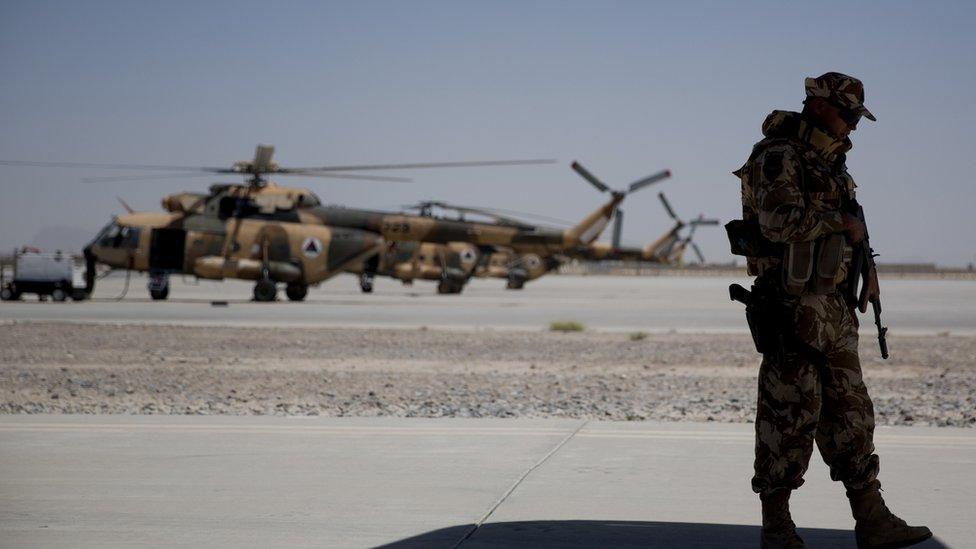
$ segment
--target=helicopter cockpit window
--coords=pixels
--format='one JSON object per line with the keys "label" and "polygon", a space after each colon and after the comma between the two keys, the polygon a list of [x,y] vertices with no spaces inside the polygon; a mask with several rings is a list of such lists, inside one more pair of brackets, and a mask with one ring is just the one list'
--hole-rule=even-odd
{"label": "helicopter cockpit window", "polygon": [[316,207],[321,205],[320,199],[313,193],[306,193],[298,196],[297,205],[300,207]]}
{"label": "helicopter cockpit window", "polygon": [[120,247],[124,248],[133,249],[138,247],[141,229],[133,227],[122,227],[120,231]]}
{"label": "helicopter cockpit window", "polygon": [[120,226],[116,224],[112,224],[104,229],[98,239],[98,245],[105,247],[118,248],[134,248],[138,247],[139,237],[141,230],[138,228],[124,226]]}
{"label": "helicopter cockpit window", "polygon": [[116,240],[120,236],[121,227],[118,225],[113,223],[106,227],[103,231],[98,240],[98,245],[106,247],[113,247]]}

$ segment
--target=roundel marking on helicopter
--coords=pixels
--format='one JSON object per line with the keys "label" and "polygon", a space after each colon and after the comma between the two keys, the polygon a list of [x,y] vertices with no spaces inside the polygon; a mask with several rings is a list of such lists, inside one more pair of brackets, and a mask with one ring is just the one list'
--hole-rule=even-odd
{"label": "roundel marking on helicopter", "polygon": [[317,238],[313,236],[309,236],[303,242],[301,248],[303,255],[307,258],[312,259],[318,257],[322,251],[323,247],[322,242]]}
{"label": "roundel marking on helicopter", "polygon": [[540,258],[536,254],[532,254],[526,257],[526,263],[530,269],[534,269],[540,266],[541,262]]}
{"label": "roundel marking on helicopter", "polygon": [[466,249],[462,251],[461,256],[462,261],[469,262],[475,260],[475,255],[474,251],[470,248],[466,248]]}

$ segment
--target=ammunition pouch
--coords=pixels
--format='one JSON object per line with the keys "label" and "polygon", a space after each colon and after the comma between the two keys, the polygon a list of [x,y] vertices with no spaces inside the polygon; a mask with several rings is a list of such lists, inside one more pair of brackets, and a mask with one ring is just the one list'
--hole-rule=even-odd
{"label": "ammunition pouch", "polygon": [[811,290],[813,294],[822,295],[834,292],[837,284],[836,278],[842,267],[846,240],[843,234],[837,233],[828,236],[818,241],[819,245],[815,263],[815,270],[814,277],[811,281]]}
{"label": "ammunition pouch", "polygon": [[811,294],[822,295],[831,293],[836,289],[837,277],[843,262],[843,257],[846,241],[843,235],[838,233],[829,235],[813,241],[795,242],[787,245],[784,257],[783,283],[785,291],[791,295]]}
{"label": "ammunition pouch", "polygon": [[812,274],[814,262],[815,241],[808,241],[804,242],[794,242],[787,245],[784,258],[783,283],[785,291],[791,295],[799,295],[803,293]]}
{"label": "ammunition pouch", "polygon": [[787,294],[796,296],[804,294],[826,295],[835,291],[837,282],[836,278],[842,267],[846,242],[844,235],[840,233],[829,235],[813,241],[795,242],[786,244],[773,242],[763,236],[757,220],[733,220],[725,225],[730,245],[731,253],[753,259],[769,258],[783,261],[782,284]]}

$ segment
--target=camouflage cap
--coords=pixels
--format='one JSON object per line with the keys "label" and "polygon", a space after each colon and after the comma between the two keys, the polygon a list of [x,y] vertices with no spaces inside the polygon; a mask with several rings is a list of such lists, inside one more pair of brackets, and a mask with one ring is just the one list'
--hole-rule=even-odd
{"label": "camouflage cap", "polygon": [[872,121],[876,121],[875,117],[864,105],[864,90],[862,82],[856,78],[838,72],[829,72],[815,78],[807,76],[805,83],[807,97],[822,97],[834,104],[857,113]]}

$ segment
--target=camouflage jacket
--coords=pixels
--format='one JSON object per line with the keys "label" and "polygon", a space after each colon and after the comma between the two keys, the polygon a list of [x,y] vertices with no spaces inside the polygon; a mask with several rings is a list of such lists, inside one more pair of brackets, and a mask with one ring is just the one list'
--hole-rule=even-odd
{"label": "camouflage jacket", "polygon": [[[845,166],[846,153],[851,147],[850,139],[838,140],[812,125],[799,112],[773,111],[765,120],[762,127],[764,138],[755,145],[747,162],[733,174],[740,178],[744,221],[757,220],[764,237],[776,243],[796,243],[814,241],[830,235],[843,232],[842,209],[855,195],[855,185]],[[782,264],[782,257],[748,258],[749,275],[759,275]],[[839,283],[844,280],[852,250],[845,243],[842,266],[834,279]]]}

